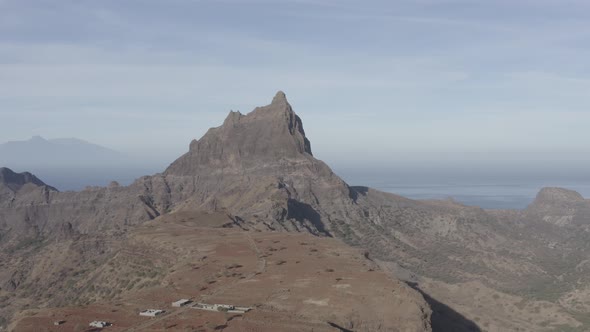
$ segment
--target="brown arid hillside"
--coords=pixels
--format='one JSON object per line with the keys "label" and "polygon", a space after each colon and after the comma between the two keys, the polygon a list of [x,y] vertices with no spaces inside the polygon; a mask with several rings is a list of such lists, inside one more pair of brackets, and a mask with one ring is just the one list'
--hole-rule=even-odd
{"label": "brown arid hillside", "polygon": [[[169,330],[192,331],[326,331],[349,330],[378,331],[430,331],[430,309],[420,294],[404,283],[384,273],[360,251],[333,239],[319,238],[306,233],[264,232],[250,232],[226,226],[232,222],[225,214],[172,213],[138,227],[129,233],[114,253],[94,264],[92,270],[77,268],[67,281],[65,289],[53,289],[54,294],[46,294],[47,290],[38,290],[41,299],[73,291],[71,304],[66,299],[62,306],[20,311],[9,328],[18,331],[84,331],[92,320],[104,320],[113,324],[109,331],[158,331]],[[250,312],[239,314],[206,311],[187,308],[173,308],[170,303],[184,298],[199,302],[230,304],[254,308]],[[52,266],[65,264],[56,259],[44,264],[39,261],[36,273],[43,280],[43,275],[52,273]],[[164,309],[166,313],[156,318],[139,317],[138,312],[149,308]],[[51,260],[58,248],[41,259]],[[52,326],[55,320],[65,320],[64,325]]]}
{"label": "brown arid hillside", "polygon": [[[201,139],[191,142],[189,151],[160,174],[143,177],[126,187],[90,188],[81,192],[59,192],[39,181],[16,185],[4,178],[0,184],[0,324],[14,330],[32,330],[38,326],[51,330],[50,321],[66,319],[61,329],[85,330],[89,319],[111,320],[116,324],[108,329],[135,330],[322,331],[531,331],[589,331],[590,288],[588,254],[590,223],[590,203],[578,194],[560,188],[545,188],[530,207],[523,211],[488,211],[447,201],[417,201],[363,187],[351,187],[314,156],[300,118],[294,112],[282,91],[270,103],[245,115],[232,111],[220,127],[210,129]],[[169,303],[176,298],[189,297],[197,301],[231,302],[256,308],[240,316],[170,308]],[[147,322],[136,314],[147,306],[167,309],[167,314]]]}

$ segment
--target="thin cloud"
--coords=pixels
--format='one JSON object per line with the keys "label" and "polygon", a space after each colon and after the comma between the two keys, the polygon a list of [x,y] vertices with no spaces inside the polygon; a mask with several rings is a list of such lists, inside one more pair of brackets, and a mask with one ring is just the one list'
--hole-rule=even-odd
{"label": "thin cloud", "polygon": [[[536,146],[568,147],[568,141],[589,141],[580,124],[588,124],[590,119],[581,112],[590,107],[588,96],[590,73],[585,65],[589,54],[588,4],[580,1],[559,2],[546,0],[530,2],[496,1],[386,1],[232,1],[52,2],[0,1],[0,114],[11,119],[12,126],[0,132],[0,141],[37,134],[43,129],[57,136],[79,136],[92,132],[91,141],[111,143],[128,142],[127,148],[145,148],[141,142],[151,138],[146,129],[157,123],[164,136],[159,145],[185,148],[188,141],[210,126],[218,125],[230,109],[246,112],[268,101],[279,88],[286,91],[298,113],[306,120],[306,128],[319,154],[348,156],[346,149],[373,146],[375,157],[392,155],[396,142],[402,142],[412,149],[464,149],[479,145],[497,149],[508,148],[518,141],[525,148]],[[518,133],[519,126],[527,129],[533,118],[535,123],[535,140]],[[336,146],[351,133],[355,133],[355,141],[342,148]],[[116,132],[116,139],[111,139],[94,125]],[[502,130],[509,132],[498,139],[492,139]],[[556,140],[546,136],[550,133],[561,138]]]}

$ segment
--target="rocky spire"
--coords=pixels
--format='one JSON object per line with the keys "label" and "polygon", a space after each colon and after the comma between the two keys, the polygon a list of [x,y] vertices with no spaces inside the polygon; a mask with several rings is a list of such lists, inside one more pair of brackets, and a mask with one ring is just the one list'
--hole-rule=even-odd
{"label": "rocky spire", "polygon": [[231,168],[256,167],[263,165],[271,165],[282,160],[291,160],[312,158],[311,145],[305,134],[301,120],[292,109],[284,92],[278,91],[268,106],[259,107],[244,116],[238,112],[230,112],[222,126],[210,129],[202,138],[191,143],[189,152],[177,160],[166,170],[166,174],[187,175],[194,175],[201,168]]}
{"label": "rocky spire", "polygon": [[276,105],[280,104],[285,105],[283,104],[288,104],[287,97],[286,99],[286,94],[282,91],[278,91],[273,98],[272,102],[271,103],[272,105]]}

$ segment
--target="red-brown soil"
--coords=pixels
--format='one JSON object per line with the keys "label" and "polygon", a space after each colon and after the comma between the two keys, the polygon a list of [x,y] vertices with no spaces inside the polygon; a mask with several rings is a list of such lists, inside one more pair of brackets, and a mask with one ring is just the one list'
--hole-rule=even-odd
{"label": "red-brown soil", "polygon": [[[53,308],[26,311],[20,315],[13,327],[15,331],[89,331],[88,323],[94,320],[103,320],[113,323],[104,331],[155,331],[170,330],[195,331],[338,331],[337,326],[360,331],[424,331],[430,328],[430,310],[421,296],[405,284],[388,276],[360,252],[334,239],[316,237],[304,234],[245,231],[237,228],[201,227],[199,220],[172,214],[141,226],[131,234],[126,245],[112,260],[133,257],[150,260],[156,266],[168,266],[157,285],[130,292],[123,291],[112,300],[102,301],[79,307]],[[198,310],[190,308],[173,308],[170,303],[182,298],[189,298],[195,301],[250,306],[252,310],[244,314],[231,314]],[[138,312],[147,308],[164,309],[166,313],[156,318],[139,317]],[[216,215],[203,215],[197,219],[220,219],[209,224],[223,225],[225,220]],[[66,320],[63,325],[53,326],[55,320]]]}

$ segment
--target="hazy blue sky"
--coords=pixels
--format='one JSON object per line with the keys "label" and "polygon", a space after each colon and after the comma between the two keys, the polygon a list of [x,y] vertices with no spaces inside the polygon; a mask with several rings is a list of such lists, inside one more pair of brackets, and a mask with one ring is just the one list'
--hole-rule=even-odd
{"label": "hazy blue sky", "polygon": [[76,137],[116,149],[169,160],[187,150],[189,141],[202,135],[208,127],[220,125],[230,109],[247,112],[270,101],[276,90],[284,90],[297,113],[302,117],[316,157],[342,165],[367,161],[386,165],[401,162],[444,160],[449,158],[485,160],[506,159],[521,163],[531,158],[588,161],[590,152],[590,0],[457,1],[439,0],[383,1],[315,0],[217,1],[160,0],[156,1],[0,0],[0,142],[40,135],[48,138]]}

